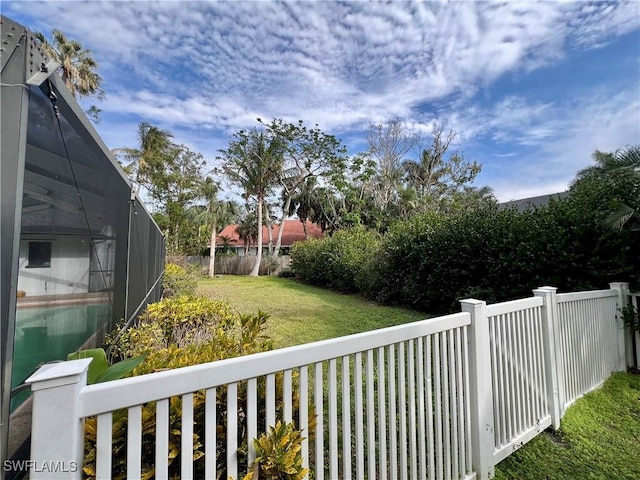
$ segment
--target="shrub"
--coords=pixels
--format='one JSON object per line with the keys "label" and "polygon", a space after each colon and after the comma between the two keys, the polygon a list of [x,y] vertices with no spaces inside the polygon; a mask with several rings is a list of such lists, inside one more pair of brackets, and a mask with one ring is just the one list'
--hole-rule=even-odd
{"label": "shrub", "polygon": [[533,288],[544,285],[553,285],[562,290],[578,290],[607,287],[608,282],[621,279],[633,280],[638,271],[638,259],[630,249],[634,232],[616,232],[604,226],[595,210],[597,206],[581,197],[572,197],[567,200],[554,202],[543,208],[521,212],[488,207],[446,216],[431,214],[397,224],[388,232],[375,255],[369,262],[370,281],[366,288],[367,294],[378,301],[402,304],[433,313],[458,311],[460,299],[472,297],[491,303],[529,296]]}
{"label": "shrub", "polygon": [[[110,339],[112,349],[122,356],[144,354],[147,358],[132,373],[138,375],[182,367],[271,350],[274,346],[265,331],[269,315],[260,311],[255,315],[244,315],[233,312],[227,304],[203,298],[183,296],[168,298],[148,306],[135,325],[124,332],[117,338]],[[142,405],[142,478],[154,477],[156,403]],[[168,461],[170,478],[180,478],[182,398],[171,398],[169,405],[170,424]],[[113,448],[112,478],[124,478],[126,474],[127,410],[114,412],[112,430]],[[193,397],[194,411],[194,447],[193,453],[195,477],[204,476],[204,460],[205,392],[196,392]],[[218,467],[219,478],[227,478],[224,460],[226,456],[227,394],[226,386],[216,387],[216,411]],[[84,471],[87,478],[95,478],[96,438],[96,417],[87,419],[85,426],[85,458]],[[264,425],[266,416],[265,405],[266,383],[263,377],[257,380],[258,414],[258,425]],[[247,434],[246,429],[239,429],[237,443],[239,447],[239,468],[246,468]],[[247,382],[238,382],[237,412],[244,412],[247,401]],[[283,374],[275,374],[276,398],[283,398]],[[294,413],[299,410],[299,398],[295,393],[291,403]],[[276,413],[281,417],[284,409],[283,401],[277,401]],[[311,418],[309,428],[313,428],[315,420]]]}
{"label": "shrub", "polygon": [[164,296],[171,296],[194,295],[197,287],[198,279],[200,275],[200,269],[196,266],[187,264],[181,265],[173,263],[166,264],[162,283]]}
{"label": "shrub", "polygon": [[254,441],[257,456],[252,469],[244,478],[244,480],[257,480],[261,478],[267,480],[301,480],[308,474],[308,469],[303,468],[301,451],[302,447],[302,432],[296,429],[294,423],[283,423],[278,421],[275,426],[269,426],[269,432],[262,435]]}
{"label": "shrub", "polygon": [[368,274],[366,270],[367,263],[377,249],[380,238],[378,234],[363,227],[354,227],[336,232],[333,236],[320,239],[312,239],[294,244],[291,257],[291,268],[299,278],[308,283],[331,288],[348,293],[362,290],[367,281]]}
{"label": "shrub", "polygon": [[311,238],[303,242],[298,242],[294,243],[291,253],[291,269],[297,277],[306,282],[314,285],[327,286],[326,261],[326,256],[328,244],[325,239]]}
{"label": "shrub", "polygon": [[226,303],[205,298],[186,296],[170,297],[149,305],[137,320],[134,326],[114,337],[108,336],[106,342],[112,357],[125,358],[159,350],[170,347],[182,348],[189,345],[198,345],[208,342],[221,335],[229,335],[238,321],[239,317]]}

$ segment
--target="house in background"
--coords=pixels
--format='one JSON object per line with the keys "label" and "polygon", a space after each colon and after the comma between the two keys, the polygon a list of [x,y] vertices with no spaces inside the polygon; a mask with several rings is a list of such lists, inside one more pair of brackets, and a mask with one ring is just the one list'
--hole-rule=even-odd
{"label": "house in background", "polygon": [[[317,225],[308,221],[304,224],[299,220],[285,220],[281,246],[281,253],[285,255],[289,253],[294,242],[306,240],[305,231],[305,227],[307,232],[308,238],[321,238],[323,235],[321,228]],[[217,252],[224,248],[240,256],[249,255],[257,255],[257,246],[254,239],[247,245],[239,236],[237,230],[238,225],[227,225],[218,236],[217,245]],[[262,246],[265,251],[269,248],[269,241],[268,226],[263,226],[263,237]],[[271,225],[273,244],[274,248],[276,241],[280,225]]]}
{"label": "house in background", "polygon": [[515,207],[517,211],[522,212],[528,209],[546,206],[551,200],[558,201],[566,198],[570,195],[568,191],[562,192],[514,200],[498,204],[498,209],[509,209]]}

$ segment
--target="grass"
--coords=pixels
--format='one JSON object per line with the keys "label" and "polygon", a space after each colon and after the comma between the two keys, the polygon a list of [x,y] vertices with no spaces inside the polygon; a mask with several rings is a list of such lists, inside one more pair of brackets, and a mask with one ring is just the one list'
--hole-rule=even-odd
{"label": "grass", "polygon": [[577,401],[567,411],[561,423],[561,430],[555,433],[544,432],[501,463],[496,468],[496,480],[519,479],[534,480],[538,479],[569,480],[581,479],[634,480],[640,478],[640,376],[627,373],[616,373],[609,378],[601,389],[590,393]]}
{"label": "grass", "polygon": [[401,324],[428,318],[426,314],[406,309],[376,305],[357,295],[346,295],[299,283],[291,279],[275,277],[224,276],[217,278],[200,280],[199,285],[199,293],[214,299],[224,300],[241,313],[255,313],[259,309],[270,314],[268,333],[273,340],[276,347],[284,347],[357,333]]}

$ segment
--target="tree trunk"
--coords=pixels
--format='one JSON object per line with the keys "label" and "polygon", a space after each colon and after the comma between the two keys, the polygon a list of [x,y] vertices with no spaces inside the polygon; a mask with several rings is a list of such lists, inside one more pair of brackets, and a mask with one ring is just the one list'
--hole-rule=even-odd
{"label": "tree trunk", "polygon": [[301,219],[302,224],[304,233],[305,240],[308,240],[309,238],[308,230],[307,227],[306,223],[306,219]]}
{"label": "tree trunk", "polygon": [[270,218],[268,205],[266,203],[265,205],[265,224],[267,228],[268,240],[268,251],[269,255],[273,255],[273,235],[271,218]]}
{"label": "tree trunk", "polygon": [[286,199],[285,203],[282,210],[282,215],[277,237],[276,244],[273,256],[276,257],[279,255],[284,227],[286,216],[286,214],[289,209],[291,202],[291,194]]}
{"label": "tree trunk", "polygon": [[263,243],[262,227],[263,221],[262,216],[263,204],[263,200],[262,196],[258,196],[258,204],[257,208],[258,222],[258,228],[257,249],[256,262],[249,276],[259,276],[259,270],[262,258],[262,241]]}
{"label": "tree trunk", "polygon": [[209,277],[214,277],[215,271],[215,260],[216,238],[216,231],[217,227],[214,221],[211,232],[210,247],[209,273]]}

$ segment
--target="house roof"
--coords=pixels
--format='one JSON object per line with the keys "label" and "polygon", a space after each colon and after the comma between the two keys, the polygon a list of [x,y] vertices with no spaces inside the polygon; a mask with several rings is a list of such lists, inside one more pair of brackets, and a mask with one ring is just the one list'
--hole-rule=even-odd
{"label": "house roof", "polygon": [[[304,241],[305,237],[302,222],[299,220],[285,220],[281,246],[288,247],[297,241]],[[224,237],[231,239],[229,243],[233,246],[242,247],[245,243],[240,239],[236,230],[238,224],[233,224],[225,227],[217,238]],[[306,220],[305,224],[307,228],[308,234],[310,238],[319,238],[323,236],[323,232],[319,226]],[[276,224],[271,226],[274,245],[277,238],[280,225]],[[269,240],[267,227],[263,225],[263,246],[268,246]]]}
{"label": "house roof", "polygon": [[529,208],[535,208],[542,207],[548,204],[550,200],[560,200],[566,198],[570,193],[566,191],[562,192],[532,197],[501,203],[497,207],[501,209],[507,209],[515,207],[520,212],[522,212]]}

